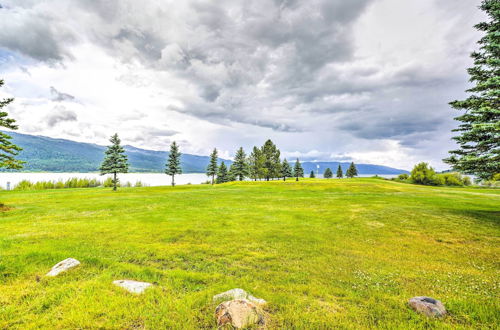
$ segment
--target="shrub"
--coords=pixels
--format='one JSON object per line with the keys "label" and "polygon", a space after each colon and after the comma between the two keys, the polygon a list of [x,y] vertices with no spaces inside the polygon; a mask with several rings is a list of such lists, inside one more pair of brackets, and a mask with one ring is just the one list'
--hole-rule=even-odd
{"label": "shrub", "polygon": [[439,174],[438,176],[443,178],[444,179],[444,183],[445,185],[454,186],[463,186],[463,181],[461,175],[458,173],[446,173],[442,174]]}
{"label": "shrub", "polygon": [[446,180],[444,176],[436,174],[430,178],[428,183],[426,184],[431,185],[436,185],[434,186],[444,185],[446,184]]}
{"label": "shrub", "polygon": [[136,181],[135,185],[133,186],[138,187],[143,187],[143,183],[140,181]]}
{"label": "shrub", "polygon": [[[106,187],[113,187],[113,178],[109,177],[108,178],[107,177],[105,181],[104,179],[103,186]],[[119,187],[119,184],[118,185]]]}
{"label": "shrub", "polygon": [[422,162],[418,164],[412,169],[410,178],[413,183],[428,185],[433,185],[442,180],[439,179],[435,179],[436,174],[433,168],[428,165],[427,163],[423,162]]}
{"label": "shrub", "polygon": [[398,174],[398,179],[401,180],[408,180],[409,176],[408,174],[404,173],[399,175]]}
{"label": "shrub", "polygon": [[28,180],[21,180],[14,188],[14,190],[28,190],[32,189],[33,184]]}
{"label": "shrub", "polygon": [[38,181],[33,183],[28,180],[22,180],[16,185],[14,189],[19,190],[38,190],[51,189],[74,188],[80,188],[97,187],[101,185],[101,182],[95,179],[80,178],[71,178],[63,182],[62,180],[54,181]]}
{"label": "shrub", "polygon": [[466,186],[470,186],[472,183],[471,179],[469,178],[471,177],[466,176],[465,175],[462,179],[464,185]]}

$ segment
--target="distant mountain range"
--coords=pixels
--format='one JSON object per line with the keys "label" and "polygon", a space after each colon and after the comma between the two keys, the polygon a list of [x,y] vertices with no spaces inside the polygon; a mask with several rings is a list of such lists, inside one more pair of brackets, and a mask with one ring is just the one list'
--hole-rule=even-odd
{"label": "distant mountain range", "polygon": [[[106,147],[94,144],[78,142],[64,139],[56,139],[42,136],[38,136],[9,132],[5,132],[13,137],[12,142],[24,149],[18,157],[26,162],[23,171],[34,172],[94,172],[98,171],[103,158]],[[128,156],[130,165],[129,172],[163,172],[169,152],[142,149],[127,145],[123,146]],[[196,173],[205,172],[210,157],[182,153],[181,162],[184,173]],[[408,173],[407,171],[384,166],[367,164],[356,164],[359,174],[384,174],[388,175],[404,173]],[[302,165],[307,175],[312,169],[316,172],[318,164],[321,174],[328,166],[335,173],[339,163],[345,172],[350,163],[328,162],[303,162]],[[228,165],[233,161],[219,159],[219,163],[223,161]]]}

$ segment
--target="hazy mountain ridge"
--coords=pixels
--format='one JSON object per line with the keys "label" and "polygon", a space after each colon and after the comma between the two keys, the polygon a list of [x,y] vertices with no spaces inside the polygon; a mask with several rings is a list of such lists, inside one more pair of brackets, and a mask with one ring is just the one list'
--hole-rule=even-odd
{"label": "hazy mountain ridge", "polygon": [[[18,157],[27,162],[23,171],[58,172],[97,172],[103,159],[106,147],[95,144],[79,142],[70,140],[31,135],[12,132],[6,132],[13,137],[13,142],[24,149]],[[163,172],[169,152],[143,149],[127,145],[124,147],[128,156],[130,165],[129,172]],[[181,159],[182,168],[184,173],[194,173],[205,172],[210,157],[183,153]],[[359,174],[392,174],[407,173],[407,171],[384,166],[368,164],[356,164]],[[318,165],[320,165],[320,174],[329,166],[335,174],[339,163],[346,172],[349,162],[302,162],[306,176],[312,170],[316,171]],[[219,159],[219,162],[224,161],[228,166],[233,161]],[[289,159],[293,166],[294,159]]]}

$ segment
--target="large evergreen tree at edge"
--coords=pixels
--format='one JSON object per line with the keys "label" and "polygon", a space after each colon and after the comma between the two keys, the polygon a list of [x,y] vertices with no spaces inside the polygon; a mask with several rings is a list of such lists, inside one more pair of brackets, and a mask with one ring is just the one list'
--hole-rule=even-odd
{"label": "large evergreen tree at edge", "polygon": [[489,16],[489,21],[476,24],[475,28],[485,33],[484,37],[479,40],[480,49],[470,54],[474,61],[474,66],[468,70],[473,87],[466,91],[472,94],[465,100],[451,102],[450,105],[455,109],[465,111],[465,113],[455,119],[461,122],[458,128],[453,130],[461,134],[452,138],[459,144],[459,149],[450,151],[451,156],[443,161],[451,165],[454,169],[467,174],[473,174],[484,180],[488,180],[500,172],[500,0],[483,0],[480,7]]}

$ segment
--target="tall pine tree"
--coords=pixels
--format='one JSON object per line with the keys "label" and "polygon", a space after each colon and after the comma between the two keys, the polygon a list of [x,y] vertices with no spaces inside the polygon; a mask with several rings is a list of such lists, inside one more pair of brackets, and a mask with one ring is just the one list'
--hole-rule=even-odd
{"label": "tall pine tree", "polygon": [[327,178],[331,178],[333,177],[333,173],[331,169],[329,168],[328,167],[325,171],[323,177],[329,179]]}
{"label": "tall pine tree", "polygon": [[207,173],[206,171],[207,176],[211,177],[211,184],[213,185],[215,182],[215,176],[217,175],[218,165],[218,152],[216,148],[215,147],[212,153],[211,152],[209,164],[207,168]]}
{"label": "tall pine tree", "polygon": [[450,105],[455,109],[465,111],[463,115],[454,118],[462,123],[454,131],[461,134],[453,138],[459,145],[459,149],[450,151],[451,156],[443,161],[451,165],[454,169],[467,174],[473,174],[484,180],[491,179],[495,174],[500,173],[500,0],[483,0],[480,7],[488,16],[490,20],[475,25],[476,29],[485,33],[484,37],[479,40],[480,50],[470,54],[474,61],[474,67],[467,69],[474,86],[466,91],[472,94],[465,100],[451,102]]}
{"label": "tall pine tree", "polygon": [[113,190],[116,192],[119,180],[117,176],[118,173],[127,173],[129,165],[128,163],[128,159],[122,146],[118,134],[115,133],[110,139],[111,144],[105,152],[105,158],[100,168],[101,175],[108,174],[113,174],[113,178],[112,180],[113,186]]}
{"label": "tall pine tree", "polygon": [[176,174],[182,174],[181,161],[181,154],[177,145],[175,141],[171,144],[168,160],[166,166],[165,172],[166,174],[171,176],[172,180],[171,185],[175,187],[175,182],[174,178]]}
{"label": "tall pine tree", "polygon": [[286,181],[287,176],[288,177],[292,177],[292,169],[290,165],[286,159],[284,159],[281,166],[281,177],[283,177],[283,181]]}
{"label": "tall pine tree", "polygon": [[280,152],[275,145],[269,138],[262,147],[261,150],[264,161],[262,171],[266,180],[269,181],[270,178],[275,178],[280,177],[280,169],[281,165],[280,158]]}
{"label": "tall pine tree", "polygon": [[310,177],[311,178],[315,178],[315,175],[314,170],[311,170],[309,178]]}
{"label": "tall pine tree", "polygon": [[337,178],[339,178],[339,179],[343,177],[343,171],[340,164],[339,163],[338,168],[336,174]]}
{"label": "tall pine tree", "polygon": [[243,181],[246,176],[248,176],[249,172],[246,156],[246,155],[242,147],[240,147],[237,151],[235,157],[235,159],[232,165],[233,167],[233,172],[236,177],[239,181]]}
{"label": "tall pine tree", "polygon": [[351,178],[358,175],[357,169],[354,163],[352,161],[346,173],[346,177]]}
{"label": "tall pine tree", "polygon": [[[15,158],[22,149],[18,146],[14,144],[9,140],[13,139],[7,133],[0,132],[0,168],[15,169],[21,169],[24,162],[16,159]],[[18,129],[14,119],[8,117],[8,113],[1,110],[3,108],[15,100],[11,98],[1,99],[0,102],[0,127],[4,127],[8,129],[14,130]],[[0,79],[0,87],[4,86],[4,81]]]}
{"label": "tall pine tree", "polygon": [[299,177],[303,177],[304,175],[304,171],[298,158],[297,159],[294,166],[294,175],[296,179],[296,181],[299,181]]}
{"label": "tall pine tree", "polygon": [[255,181],[258,179],[262,178],[262,172],[264,161],[264,159],[262,153],[260,149],[254,146],[253,150],[248,159],[249,169],[249,177]]}

